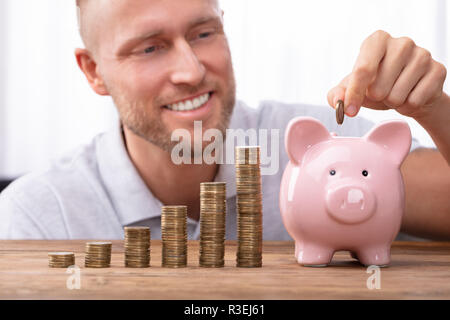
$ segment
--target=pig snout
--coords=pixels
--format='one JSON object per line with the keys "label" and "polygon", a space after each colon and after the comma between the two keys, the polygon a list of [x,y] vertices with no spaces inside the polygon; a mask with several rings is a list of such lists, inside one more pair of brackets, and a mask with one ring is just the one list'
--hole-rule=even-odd
{"label": "pig snout", "polygon": [[356,186],[348,185],[327,189],[326,206],[328,214],[334,219],[342,223],[349,224],[354,224],[363,222],[369,219],[374,214],[376,207],[376,200],[374,194],[366,188],[362,186]]}

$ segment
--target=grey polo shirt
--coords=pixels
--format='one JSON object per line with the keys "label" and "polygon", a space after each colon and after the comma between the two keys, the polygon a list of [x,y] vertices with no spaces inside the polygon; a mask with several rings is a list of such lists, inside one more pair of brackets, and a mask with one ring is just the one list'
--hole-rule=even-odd
{"label": "grey polo shirt", "polygon": [[[146,186],[129,158],[123,139],[121,127],[118,122],[110,131],[97,135],[90,144],[83,146],[64,156],[44,170],[26,175],[12,183],[0,196],[0,239],[123,239],[123,227],[131,225],[145,225],[150,227],[152,239],[161,239],[161,203]],[[229,129],[269,129],[279,129],[278,150],[272,145],[272,141],[268,138],[268,154],[275,151],[279,156],[279,168],[274,175],[263,175],[263,240],[291,240],[284,227],[279,210],[279,189],[282,175],[288,159],[284,146],[284,132],[288,123],[293,117],[303,115],[318,118],[329,130],[345,136],[362,136],[371,129],[374,124],[362,118],[346,118],[344,126],[337,126],[335,118],[335,114],[331,108],[311,105],[292,105],[271,101],[263,101],[257,109],[250,108],[238,100],[233,113]],[[227,204],[226,239],[236,239],[236,200],[235,169],[233,164],[221,165],[214,181],[227,182]],[[199,222],[188,218],[188,239],[198,239],[200,228]],[[419,146],[414,139],[412,149]]]}

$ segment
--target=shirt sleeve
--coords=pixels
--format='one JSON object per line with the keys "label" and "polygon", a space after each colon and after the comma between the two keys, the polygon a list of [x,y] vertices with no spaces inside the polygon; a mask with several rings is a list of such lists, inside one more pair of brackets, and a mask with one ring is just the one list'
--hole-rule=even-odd
{"label": "shirt sleeve", "polygon": [[38,174],[28,174],[16,180],[7,187],[0,195],[0,239],[15,239],[20,240],[33,239],[37,240],[50,239],[67,239],[67,233],[61,213],[60,205],[55,195],[44,178]]}
{"label": "shirt sleeve", "polygon": [[47,239],[43,231],[33,219],[27,210],[20,206],[18,202],[6,191],[0,194],[0,240],[31,239]]}

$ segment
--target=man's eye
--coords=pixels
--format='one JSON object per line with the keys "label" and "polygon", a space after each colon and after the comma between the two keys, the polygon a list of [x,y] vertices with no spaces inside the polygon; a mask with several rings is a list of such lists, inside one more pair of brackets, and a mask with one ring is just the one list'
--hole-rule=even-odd
{"label": "man's eye", "polygon": [[207,31],[199,33],[197,37],[200,39],[203,39],[212,37],[216,32],[216,30],[210,30],[208,31]]}
{"label": "man's eye", "polygon": [[206,38],[208,37],[213,33],[209,32],[204,32],[199,34],[199,38]]}
{"label": "man's eye", "polygon": [[145,52],[143,53],[148,54],[153,52],[156,51],[156,46],[152,46],[147,48],[143,51]]}

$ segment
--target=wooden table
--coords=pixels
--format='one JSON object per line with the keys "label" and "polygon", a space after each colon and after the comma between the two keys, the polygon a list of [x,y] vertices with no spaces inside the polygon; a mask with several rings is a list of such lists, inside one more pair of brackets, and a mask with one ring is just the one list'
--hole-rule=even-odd
{"label": "wooden table", "polygon": [[[293,242],[263,242],[263,268],[239,268],[235,267],[236,242],[232,241],[226,243],[225,267],[212,269],[198,267],[199,245],[198,241],[189,241],[187,268],[171,269],[161,267],[161,241],[151,240],[151,267],[142,269],[124,268],[123,263],[123,241],[113,241],[112,267],[104,269],[84,268],[84,245],[86,241],[0,241],[0,299],[7,299],[450,299],[450,242],[394,242],[392,249],[392,261],[390,267],[381,269],[381,288],[369,290],[366,282],[373,273],[367,273],[367,269],[350,258],[348,252],[337,252],[331,265],[325,268],[311,268],[299,266],[293,256],[294,246]],[[65,269],[48,268],[48,254],[52,251],[74,251],[76,256],[76,265],[80,266],[81,289],[68,290],[66,283],[71,274],[67,274]]]}

